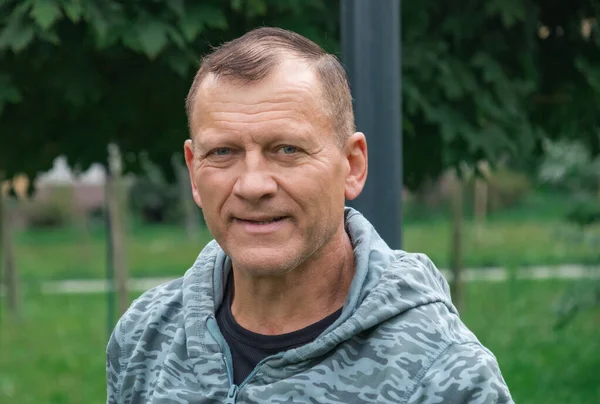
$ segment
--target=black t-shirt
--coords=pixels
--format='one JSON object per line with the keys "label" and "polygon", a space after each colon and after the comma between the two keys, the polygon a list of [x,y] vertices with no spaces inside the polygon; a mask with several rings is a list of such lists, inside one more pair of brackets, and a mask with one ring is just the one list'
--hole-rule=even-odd
{"label": "black t-shirt", "polygon": [[232,280],[233,276],[229,276],[224,300],[216,314],[217,322],[231,351],[233,363],[234,383],[238,385],[250,374],[261,360],[269,356],[304,345],[313,341],[334,322],[340,316],[342,309],[307,327],[290,333],[278,335],[263,335],[249,331],[237,324],[231,312],[232,292]]}

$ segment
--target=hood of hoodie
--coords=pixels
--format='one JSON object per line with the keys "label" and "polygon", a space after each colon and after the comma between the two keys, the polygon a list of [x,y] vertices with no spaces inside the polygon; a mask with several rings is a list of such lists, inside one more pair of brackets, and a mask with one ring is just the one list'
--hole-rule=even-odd
{"label": "hood of hoodie", "polygon": [[[416,307],[433,303],[444,303],[451,312],[457,313],[451,301],[448,284],[440,272],[425,255],[408,253],[404,251],[391,249],[364,216],[348,206],[345,210],[345,227],[353,244],[356,270],[340,317],[313,342],[278,355],[279,367],[322,355],[335,348],[338,344],[386,321]],[[231,262],[216,242],[212,241],[203,250],[193,266],[183,277],[183,300],[188,352],[191,357],[197,356],[206,348],[205,341],[207,328],[198,323],[212,318],[223,299],[227,277],[231,268]]]}

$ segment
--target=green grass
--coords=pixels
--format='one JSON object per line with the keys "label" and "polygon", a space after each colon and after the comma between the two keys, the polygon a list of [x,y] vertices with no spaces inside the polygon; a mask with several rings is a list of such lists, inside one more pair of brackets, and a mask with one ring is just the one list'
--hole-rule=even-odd
{"label": "green grass", "polygon": [[[517,403],[551,403],[555,404],[600,402],[600,340],[600,308],[581,313],[566,329],[555,332],[553,307],[563,292],[574,283],[563,281],[515,281],[495,284],[473,283],[468,285],[467,307],[462,316],[464,321],[497,357],[506,380]],[[0,402],[26,404],[54,404],[105,403],[104,351],[106,339],[106,304],[103,295],[69,296],[50,296],[30,295],[25,297],[23,320],[13,321],[3,318],[0,327]]]}
{"label": "green grass", "polygon": [[[519,221],[489,220],[479,238],[472,223],[465,222],[465,265],[472,267],[503,266],[519,266],[569,263],[598,263],[598,249],[580,242],[572,243],[565,241],[563,237],[574,231],[558,221],[543,221],[532,219]],[[94,234],[86,240],[71,229],[46,231],[26,231],[17,236],[16,257],[21,279],[30,282],[53,279],[82,278],[101,278],[105,276],[107,257],[105,240],[102,233]],[[130,275],[134,277],[151,276],[180,276],[189,268],[203,247],[211,237],[207,231],[203,231],[196,241],[186,240],[183,230],[173,227],[147,227],[138,229],[127,236],[126,261]],[[448,267],[451,230],[448,220],[405,224],[404,232],[404,250],[427,253],[439,267]],[[600,235],[596,229],[593,234]]]}
{"label": "green grass", "polygon": [[[565,224],[562,218],[569,200],[567,196],[538,193],[533,193],[516,207],[491,214],[481,231],[476,229],[471,219],[467,217],[464,224],[464,261],[466,266],[473,267],[505,266],[513,268],[532,265],[551,265],[569,263],[600,263],[600,246],[575,240],[579,232]],[[16,259],[21,278],[29,284],[45,280],[75,278],[103,278],[106,273],[107,254],[105,230],[96,226],[88,236],[73,228],[19,231],[16,235]],[[133,223],[126,236],[125,258],[130,276],[137,277],[152,276],[181,276],[191,265],[203,247],[212,237],[204,227],[196,240],[187,240],[183,229],[173,226],[145,226]],[[415,206],[407,205],[403,230],[404,249],[413,252],[421,252],[429,255],[439,267],[448,267],[451,242],[451,225],[444,211],[415,213]],[[600,228],[589,230],[587,237],[597,237],[600,241]]]}
{"label": "green grass", "polygon": [[0,327],[0,402],[5,403],[33,404],[104,403],[106,398],[104,383],[105,375],[104,371],[106,330],[105,309],[102,295],[76,296],[39,296],[26,296],[21,321],[12,321],[4,318]]}
{"label": "green grass", "polygon": [[556,319],[553,310],[557,301],[572,282],[556,281],[520,281],[515,283],[485,284],[473,283],[468,286],[469,301],[463,319],[485,345],[491,349],[499,361],[504,377],[512,392],[516,403],[600,403],[600,337],[600,308],[581,313],[564,329],[557,331],[553,329]]}

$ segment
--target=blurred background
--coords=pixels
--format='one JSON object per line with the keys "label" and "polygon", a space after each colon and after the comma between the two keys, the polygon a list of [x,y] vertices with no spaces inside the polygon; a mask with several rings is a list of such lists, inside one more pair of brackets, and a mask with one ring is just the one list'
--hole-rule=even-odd
{"label": "blurred background", "polygon": [[[161,0],[135,1],[98,0],[0,0],[0,203],[2,288],[0,292],[0,403],[102,403],[106,401],[104,364],[106,340],[119,315],[141,292],[165,280],[182,276],[211,237],[203,222],[201,211],[193,204],[181,150],[187,135],[184,101],[200,59],[209,49],[260,25],[277,26],[303,34],[344,59],[340,43],[340,1],[330,0]],[[467,324],[496,355],[516,403],[600,403],[600,0],[513,0],[411,1],[401,1],[403,148],[403,250],[427,253],[452,283],[453,298]]]}

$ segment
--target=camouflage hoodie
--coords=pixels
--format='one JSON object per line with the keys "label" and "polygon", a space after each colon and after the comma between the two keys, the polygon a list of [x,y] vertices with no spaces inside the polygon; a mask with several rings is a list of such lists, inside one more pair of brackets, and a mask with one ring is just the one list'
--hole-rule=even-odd
{"label": "camouflage hoodie", "polygon": [[346,229],[354,245],[356,272],[340,318],[312,343],[266,358],[239,386],[233,384],[231,355],[215,319],[215,311],[223,299],[225,280],[232,264],[215,241],[209,243],[183,277],[150,290],[137,299],[119,321],[108,343],[107,364],[108,403],[384,403],[513,403],[495,358],[462,323],[450,299],[447,282],[426,256],[390,250],[367,220],[355,210],[346,207]]}

